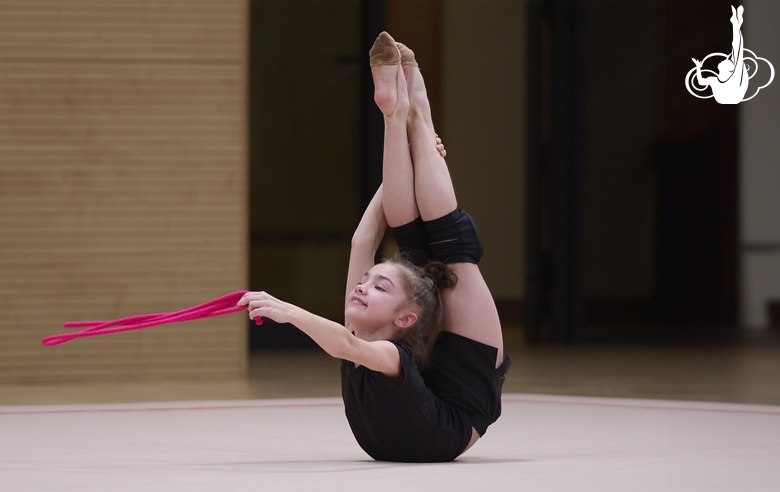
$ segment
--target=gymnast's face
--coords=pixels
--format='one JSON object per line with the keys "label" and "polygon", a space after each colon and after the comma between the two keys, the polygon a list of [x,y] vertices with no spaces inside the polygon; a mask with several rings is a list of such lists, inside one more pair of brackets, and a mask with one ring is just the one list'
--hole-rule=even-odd
{"label": "gymnast's face", "polygon": [[404,289],[396,266],[392,264],[381,263],[374,266],[366,273],[350,294],[345,312],[346,320],[361,331],[375,332],[384,328],[391,330],[396,330],[408,327],[411,312],[412,324],[416,319],[408,294]]}

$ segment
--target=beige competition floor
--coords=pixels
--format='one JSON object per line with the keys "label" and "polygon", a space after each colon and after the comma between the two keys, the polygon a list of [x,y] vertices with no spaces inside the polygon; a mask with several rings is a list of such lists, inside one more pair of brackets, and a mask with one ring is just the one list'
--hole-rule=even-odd
{"label": "beige competition floor", "polygon": [[780,491],[780,346],[776,343],[750,343],[733,346],[600,346],[568,347],[526,346],[510,332],[507,337],[507,350],[514,362],[505,386],[504,415],[473,448],[454,463],[429,465],[373,463],[357,445],[348,429],[339,396],[338,363],[316,351],[253,354],[248,381],[90,383],[67,385],[0,386],[0,491],[399,490],[453,490],[596,491]]}

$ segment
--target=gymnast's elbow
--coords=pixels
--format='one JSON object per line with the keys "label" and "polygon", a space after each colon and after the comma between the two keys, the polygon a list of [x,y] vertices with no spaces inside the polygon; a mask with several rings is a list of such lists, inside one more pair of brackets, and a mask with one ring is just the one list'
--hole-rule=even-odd
{"label": "gymnast's elbow", "polygon": [[319,344],[324,351],[333,358],[350,360],[354,353],[354,348],[353,339],[357,340],[357,338],[345,329],[341,331],[336,332],[335,336],[328,337],[327,342]]}
{"label": "gymnast's elbow", "polygon": [[379,241],[376,234],[372,234],[366,231],[356,230],[351,239],[351,251],[376,251]]}

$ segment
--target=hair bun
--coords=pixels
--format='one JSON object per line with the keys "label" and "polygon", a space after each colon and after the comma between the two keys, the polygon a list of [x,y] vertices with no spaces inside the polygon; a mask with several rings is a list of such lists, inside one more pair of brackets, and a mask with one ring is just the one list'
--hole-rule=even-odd
{"label": "hair bun", "polygon": [[433,280],[435,286],[439,289],[451,289],[457,284],[458,278],[454,271],[445,264],[440,262],[431,262],[426,264],[423,269],[426,276],[427,276]]}

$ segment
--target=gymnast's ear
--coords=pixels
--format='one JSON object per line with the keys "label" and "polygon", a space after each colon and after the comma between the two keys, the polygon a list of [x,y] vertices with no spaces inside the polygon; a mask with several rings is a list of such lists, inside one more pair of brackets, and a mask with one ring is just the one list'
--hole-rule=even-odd
{"label": "gymnast's ear", "polygon": [[417,314],[412,311],[407,311],[407,312],[397,317],[394,321],[394,325],[399,328],[408,328],[415,324],[418,318]]}

